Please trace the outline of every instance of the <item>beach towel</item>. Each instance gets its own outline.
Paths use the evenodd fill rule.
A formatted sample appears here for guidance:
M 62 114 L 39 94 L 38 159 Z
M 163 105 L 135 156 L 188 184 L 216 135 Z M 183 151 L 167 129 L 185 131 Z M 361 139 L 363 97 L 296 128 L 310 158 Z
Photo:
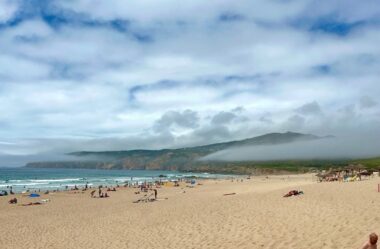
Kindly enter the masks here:
M 28 196 L 31 198 L 35 198 L 40 197 L 40 195 L 36 193 L 32 193 Z

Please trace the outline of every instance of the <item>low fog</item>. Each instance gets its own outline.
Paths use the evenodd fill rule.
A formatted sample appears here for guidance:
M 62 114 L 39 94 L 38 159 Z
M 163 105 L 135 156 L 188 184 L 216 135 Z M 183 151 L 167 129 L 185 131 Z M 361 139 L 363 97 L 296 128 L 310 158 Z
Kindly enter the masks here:
M 46 154 L 24 155 L 15 155 L 1 154 L 0 152 L 0 167 L 20 167 L 24 166 L 28 163 L 33 162 L 37 162 L 58 161 L 69 161 L 73 160 L 78 161 L 80 158 L 73 156 L 58 154 Z
M 288 160 L 327 159 L 343 159 L 366 158 L 380 156 L 380 139 L 375 136 L 370 137 L 330 138 L 308 141 L 288 143 L 289 144 L 273 145 L 259 146 L 237 147 L 217 152 L 202 158 L 202 160 L 223 161 L 258 161 L 281 160 Z

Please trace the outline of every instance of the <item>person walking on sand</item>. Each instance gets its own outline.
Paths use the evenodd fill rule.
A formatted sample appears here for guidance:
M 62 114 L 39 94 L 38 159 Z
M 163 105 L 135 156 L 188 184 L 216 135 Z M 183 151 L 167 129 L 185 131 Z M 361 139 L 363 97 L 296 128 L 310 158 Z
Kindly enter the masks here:
M 369 241 L 365 243 L 361 249 L 377 249 L 377 242 L 378 238 L 377 234 L 373 233 L 372 232 L 369 236 Z
M 99 198 L 101 196 L 102 192 L 101 186 L 99 186 L 99 191 L 98 189 Z
M 157 189 L 154 189 L 154 192 L 155 200 L 157 200 Z

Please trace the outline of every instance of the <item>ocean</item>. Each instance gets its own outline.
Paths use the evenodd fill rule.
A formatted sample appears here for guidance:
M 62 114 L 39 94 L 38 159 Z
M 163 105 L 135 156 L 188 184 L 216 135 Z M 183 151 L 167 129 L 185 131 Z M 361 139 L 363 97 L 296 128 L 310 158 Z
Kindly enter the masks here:
M 4 190 L 9 192 L 10 186 L 16 192 L 46 190 L 62 190 L 76 186 L 80 188 L 86 185 L 95 187 L 100 185 L 109 186 L 123 185 L 127 182 L 153 182 L 157 180 L 170 181 L 182 178 L 190 177 L 203 178 L 226 178 L 227 175 L 200 173 L 184 173 L 176 171 L 136 170 L 107 170 L 85 169 L 50 169 L 28 168 L 0 168 L 0 191 Z

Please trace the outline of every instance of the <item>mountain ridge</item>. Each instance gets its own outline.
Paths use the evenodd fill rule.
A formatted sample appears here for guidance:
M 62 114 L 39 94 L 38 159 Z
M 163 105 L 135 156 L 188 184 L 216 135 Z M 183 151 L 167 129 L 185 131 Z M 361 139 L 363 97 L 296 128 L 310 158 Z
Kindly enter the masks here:
M 210 165 L 219 165 L 223 168 L 223 163 L 219 162 L 201 161 L 199 159 L 216 152 L 231 148 L 247 146 L 274 145 L 278 144 L 291 143 L 297 141 L 307 141 L 326 138 L 310 134 L 305 134 L 293 132 L 288 132 L 284 133 L 270 133 L 255 137 L 245 139 L 198 146 L 173 149 L 149 150 L 140 149 L 136 150 L 104 151 L 81 151 L 69 153 L 68 155 L 78 157 L 78 161 L 37 162 L 28 163 L 25 167 L 40 168 L 84 168 L 107 169 L 133 169 L 156 170 L 166 170 L 195 171 L 201 168 L 206 168 Z M 230 166 L 231 162 L 225 163 Z
M 115 153 L 124 152 L 139 152 L 144 151 L 151 152 L 168 151 L 172 151 L 201 149 L 213 147 L 224 147 L 228 148 L 234 146 L 243 146 L 254 145 L 260 140 L 261 144 L 257 144 L 255 145 L 273 144 L 280 144 L 282 141 L 273 141 L 273 136 L 280 136 L 293 136 L 290 141 L 288 137 L 286 138 L 289 140 L 285 141 L 283 139 L 283 143 L 293 142 L 297 139 L 304 140 L 310 140 L 317 139 L 330 138 L 335 137 L 330 135 L 321 137 L 322 136 L 315 136 L 317 135 L 298 133 L 289 131 L 285 133 L 269 133 L 262 135 L 250 138 L 240 140 L 236 140 L 211 144 L 179 148 L 175 148 L 171 149 L 170 148 L 158 149 L 142 149 L 122 150 L 100 151 L 80 151 L 76 152 L 68 153 L 68 155 L 72 155 L 79 156 L 86 154 L 97 153 L 110 153 L 117 152 Z M 262 141 L 268 138 L 272 141 Z

